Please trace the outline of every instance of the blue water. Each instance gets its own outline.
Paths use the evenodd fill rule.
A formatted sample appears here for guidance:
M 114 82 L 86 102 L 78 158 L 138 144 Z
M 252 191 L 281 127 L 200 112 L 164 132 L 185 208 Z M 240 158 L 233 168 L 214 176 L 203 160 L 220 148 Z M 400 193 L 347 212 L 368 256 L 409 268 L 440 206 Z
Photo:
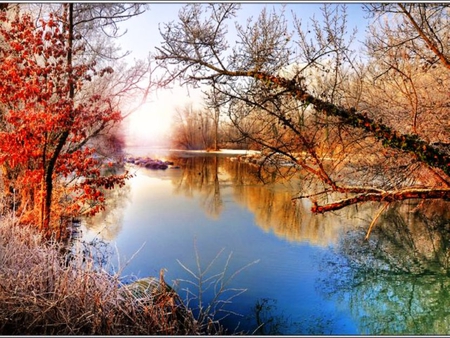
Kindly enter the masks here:
M 331 247 L 313 245 L 306 241 L 296 241 L 288 240 L 262 228 L 255 223 L 255 215 L 244 206 L 236 202 L 235 186 L 221 176 L 220 183 L 220 212 L 212 215 L 205 206 L 205 194 L 195 189 L 180 191 L 176 183 L 182 175 L 182 170 L 154 171 L 139 167 L 135 176 L 128 183 L 130 189 L 124 209 L 121 229 L 112 241 L 119 251 L 121 274 L 127 278 L 140 278 L 148 276 L 158 276 L 161 268 L 165 268 L 165 279 L 171 284 L 175 283 L 182 297 L 187 295 L 184 290 L 187 286 L 192 293 L 199 294 L 194 286 L 186 282 L 196 280 L 180 263 L 199 276 L 196 256 L 197 252 L 201 269 L 205 269 L 218 253 L 223 250 L 205 278 L 227 269 L 225 280 L 241 268 L 246 267 L 234 276 L 227 287 L 247 290 L 222 308 L 234 312 L 223 321 L 231 331 L 237 328 L 251 333 L 256 326 L 254 306 L 265 299 L 269 308 L 260 315 L 266 320 L 272 318 L 273 327 L 266 327 L 264 333 L 295 334 L 352 334 L 358 332 L 348 309 L 333 301 L 324 299 L 316 285 L 322 275 L 317 266 Z M 214 295 L 211 287 L 204 295 L 206 304 Z M 231 296 L 237 290 L 224 293 Z
M 232 332 L 264 334 L 326 335 L 361 334 L 449 334 L 450 330 L 448 323 L 450 302 L 449 258 L 450 228 L 447 204 L 422 203 L 418 206 L 405 204 L 390 208 L 373 229 L 370 241 L 364 241 L 365 232 L 379 206 L 365 205 L 322 216 L 310 215 L 308 201 L 291 202 L 292 187 L 258 183 L 243 167 L 230 165 L 229 158 L 208 156 L 182 160 L 183 168 L 158 171 L 130 166 L 135 175 L 112 201 L 108 216 L 91 223 L 86 238 L 101 237 L 118 250 L 113 257 L 114 268 L 119 271 L 125 282 L 148 276 L 159 276 L 160 269 L 164 269 L 165 278 L 194 309 L 198 304 L 197 277 L 203 274 L 202 301 L 205 308 L 214 297 L 218 284 L 207 283 L 218 279 L 217 275 L 225 270 L 223 281 L 228 281 L 219 301 L 231 300 L 215 311 L 217 319 L 229 314 L 222 322 Z M 267 324 L 257 332 L 256 305 L 260 305 L 259 320 Z

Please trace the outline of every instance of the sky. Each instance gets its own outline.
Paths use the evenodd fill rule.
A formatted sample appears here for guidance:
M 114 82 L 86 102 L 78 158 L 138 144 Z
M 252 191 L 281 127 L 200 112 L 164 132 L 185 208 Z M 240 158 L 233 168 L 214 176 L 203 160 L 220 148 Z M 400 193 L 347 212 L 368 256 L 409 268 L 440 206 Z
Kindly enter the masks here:
M 180 109 L 191 103 L 196 107 L 201 108 L 202 95 L 200 91 L 187 91 L 179 88 L 170 90 L 161 90 L 151 93 L 147 103 L 129 117 L 126 126 L 129 142 L 136 143 L 148 144 L 163 137 L 168 134 L 172 120 L 172 115 L 176 108 Z M 158 28 L 162 24 L 177 20 L 178 11 L 186 4 L 182 3 L 150 3 L 148 11 L 121 24 L 120 28 L 128 32 L 118 41 L 123 51 L 131 51 L 126 60 L 130 63 L 135 59 L 145 59 L 151 51 L 155 51 L 155 47 L 160 45 L 162 41 Z M 286 3 L 285 14 L 288 19 L 292 18 L 291 10 L 306 23 L 312 17 L 321 18 L 321 8 L 324 3 Z M 367 24 L 361 3 L 347 3 L 349 28 L 357 27 L 358 31 L 357 40 L 363 41 Z M 281 3 L 243 3 L 236 19 L 240 24 L 245 24 L 248 17 L 252 16 L 256 19 L 264 6 L 268 9 L 282 7 Z

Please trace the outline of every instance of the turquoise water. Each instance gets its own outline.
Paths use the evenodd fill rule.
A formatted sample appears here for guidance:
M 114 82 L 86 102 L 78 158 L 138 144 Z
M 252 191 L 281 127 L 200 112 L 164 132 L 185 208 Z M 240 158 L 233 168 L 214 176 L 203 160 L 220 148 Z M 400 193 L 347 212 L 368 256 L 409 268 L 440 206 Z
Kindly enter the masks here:
M 90 228 L 88 236 L 99 235 L 116 247 L 119 254 L 114 257 L 124 279 L 158 276 L 160 269 L 164 268 L 166 281 L 175 285 L 182 297 L 190 298 L 190 306 L 198 304 L 194 298 L 199 293 L 194 284 L 201 272 L 216 258 L 210 269 L 203 276 L 204 280 L 225 270 L 225 280 L 238 271 L 225 287 L 230 290 L 223 293 L 222 300 L 247 289 L 215 312 L 220 318 L 230 311 L 224 322 L 231 332 L 236 329 L 259 334 L 391 334 L 424 332 L 441 333 L 447 329 L 442 322 L 447 316 L 424 305 L 420 295 L 416 297 L 409 315 L 412 321 L 420 319 L 413 309 L 426 308 L 430 321 L 416 328 L 404 325 L 405 321 L 399 310 L 393 311 L 411 295 L 402 293 L 395 285 L 408 286 L 411 281 L 417 284 L 421 277 L 402 271 L 395 280 L 387 272 L 393 270 L 388 267 L 375 275 L 368 267 L 382 264 L 365 251 L 370 249 L 379 250 L 374 242 L 364 243 L 355 235 L 361 224 L 366 224 L 375 209 L 368 207 L 325 216 L 312 216 L 308 211 L 308 202 L 291 203 L 292 187 L 264 185 L 250 178 L 250 173 L 225 157 L 207 156 L 182 159 L 182 168 L 159 171 L 130 167 L 136 174 L 129 182 L 123 194 L 115 197 L 115 211 Z M 213 288 L 204 283 L 204 305 L 215 296 Z M 262 330 L 256 331 L 256 305 L 261 305 L 258 318 L 266 324 Z M 415 287 L 422 292 L 433 283 L 427 282 Z M 382 243 L 380 235 L 374 230 L 373 240 Z M 189 297 L 186 288 L 193 294 Z

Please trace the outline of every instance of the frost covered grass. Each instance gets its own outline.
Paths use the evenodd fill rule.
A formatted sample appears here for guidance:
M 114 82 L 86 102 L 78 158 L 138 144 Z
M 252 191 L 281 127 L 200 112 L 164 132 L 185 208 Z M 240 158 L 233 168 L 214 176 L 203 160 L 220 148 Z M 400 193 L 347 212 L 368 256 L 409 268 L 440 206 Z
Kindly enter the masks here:
M 71 260 L 67 261 L 63 244 L 46 240 L 35 229 L 16 225 L 12 219 L 4 217 L 0 221 L 0 335 L 19 334 L 48 335 L 147 335 L 154 334 L 173 335 L 211 333 L 202 331 L 190 312 L 179 302 L 174 302 L 173 293 L 150 292 L 138 297 L 121 283 L 118 274 L 112 275 L 98 267 L 90 256 L 75 254 Z

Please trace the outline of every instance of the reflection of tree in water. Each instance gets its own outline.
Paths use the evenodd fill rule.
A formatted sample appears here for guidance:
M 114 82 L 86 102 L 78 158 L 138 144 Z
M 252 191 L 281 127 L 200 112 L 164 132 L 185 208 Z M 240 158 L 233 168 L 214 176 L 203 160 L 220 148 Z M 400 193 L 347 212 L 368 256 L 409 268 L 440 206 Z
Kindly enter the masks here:
M 126 184 L 122 187 L 117 187 L 113 189 L 105 190 L 106 209 L 92 217 L 86 218 L 85 223 L 86 227 L 93 232 L 100 234 L 101 238 L 108 241 L 112 240 L 117 237 L 118 234 L 121 230 L 123 223 L 124 209 L 129 200 L 130 186 Z
M 195 192 L 199 192 L 202 199 L 202 205 L 208 215 L 214 218 L 218 217 L 222 211 L 223 205 L 220 189 L 220 183 L 219 178 L 220 174 L 219 169 L 219 158 L 216 156 L 194 157 L 179 158 L 177 162 L 183 169 L 181 177 L 173 182 L 176 186 L 175 193 L 184 193 L 186 196 L 193 197 Z
M 223 204 L 221 187 L 231 183 L 233 190 L 234 201 L 245 207 L 255 215 L 255 221 L 257 225 L 267 232 L 271 231 L 281 238 L 296 242 L 305 241 L 318 245 L 326 246 L 337 241 L 343 229 L 349 226 L 349 220 L 364 213 L 373 214 L 373 207 L 368 204 L 356 212 L 356 208 L 347 208 L 338 212 L 321 215 L 312 215 L 310 211 L 311 203 L 307 200 L 292 200 L 292 197 L 302 189 L 302 180 L 291 176 L 287 179 L 279 176 L 271 176 L 271 172 L 265 176 L 265 183 L 260 180 L 261 173 L 256 167 L 226 158 L 211 155 L 202 157 L 195 156 L 179 158 L 175 161 L 183 168 L 181 175 L 172 178 L 175 187 L 175 193 L 181 193 L 189 197 L 199 194 L 201 196 L 202 206 L 209 216 L 217 218 L 223 210 Z
M 223 167 L 230 177 L 234 188 L 234 198 L 237 203 L 244 206 L 254 214 L 256 224 L 267 232 L 271 231 L 281 238 L 296 242 L 307 241 L 317 245 L 326 246 L 338 239 L 342 230 L 349 226 L 349 219 L 354 217 L 355 209 L 349 208 L 332 214 L 314 215 L 310 212 L 311 205 L 309 200 L 302 200 L 292 199 L 298 192 L 308 187 L 302 186 L 303 182 L 300 177 L 279 177 L 264 185 L 259 178 L 258 168 L 238 161 L 224 161 Z
M 300 335 L 298 334 L 318 335 L 331 334 L 333 320 L 325 315 L 312 315 L 295 322 L 288 316 L 287 316 L 282 312 L 280 313 L 277 308 L 277 300 L 270 298 L 263 298 L 257 300 L 254 307 L 251 310 L 252 315 L 247 318 L 255 326 L 249 333 L 259 335 L 280 335 L 291 334 Z
M 338 248 L 340 259 L 330 257 L 325 263 L 326 278 L 321 281 L 319 288 L 329 297 L 348 302 L 353 316 L 359 323 L 361 333 L 368 334 L 450 334 L 450 268 L 449 262 L 450 230 L 448 203 L 427 201 L 417 205 L 402 204 L 390 209 L 372 232 L 368 241 L 363 240 L 367 229 L 351 230 L 342 240 Z

